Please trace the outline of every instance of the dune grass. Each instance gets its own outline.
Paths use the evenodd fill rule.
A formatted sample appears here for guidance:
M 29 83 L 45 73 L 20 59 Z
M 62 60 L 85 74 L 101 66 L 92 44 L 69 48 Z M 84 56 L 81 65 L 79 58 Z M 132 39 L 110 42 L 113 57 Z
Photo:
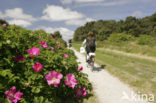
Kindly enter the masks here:
M 98 46 L 97 44 L 98 47 L 107 48 L 115 50 L 123 51 L 128 53 L 132 53 L 145 55 L 149 56 L 156 57 L 156 44 L 155 46 L 151 45 L 139 45 L 135 42 L 130 41 L 128 42 L 111 43 L 107 41 L 99 41 L 97 42 Z
M 111 52 L 107 52 L 103 50 L 99 50 L 97 49 L 96 53 L 96 57 L 99 61 L 96 62 L 102 65 L 107 65 L 107 68 L 104 68 L 108 71 L 114 75 L 118 77 L 123 81 L 136 88 L 142 92 L 149 93 L 156 93 L 156 81 L 155 83 L 154 79 L 156 76 L 156 62 L 151 61 L 147 60 L 140 59 L 132 57 L 124 56 L 120 54 L 116 54 Z M 101 61 L 103 62 L 100 62 Z

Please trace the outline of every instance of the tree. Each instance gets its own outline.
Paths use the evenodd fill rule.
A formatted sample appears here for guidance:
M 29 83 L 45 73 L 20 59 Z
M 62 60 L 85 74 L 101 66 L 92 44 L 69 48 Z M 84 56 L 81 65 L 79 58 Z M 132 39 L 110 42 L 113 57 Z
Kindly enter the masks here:
M 83 26 L 80 27 L 75 30 L 74 35 L 74 40 L 78 41 L 82 41 L 87 35 L 89 31 L 95 32 L 93 33 L 96 34 L 96 39 L 99 40 L 105 40 L 113 33 L 124 33 L 129 34 L 133 36 L 138 37 L 140 36 L 140 34 L 148 35 L 152 35 L 152 36 L 156 35 L 156 13 L 151 16 L 149 16 L 142 18 L 138 18 L 130 16 L 128 17 L 124 20 L 117 21 L 113 20 L 100 20 L 92 22 L 88 22 Z
M 62 36 L 59 31 L 55 31 L 53 35 L 54 38 L 62 38 Z

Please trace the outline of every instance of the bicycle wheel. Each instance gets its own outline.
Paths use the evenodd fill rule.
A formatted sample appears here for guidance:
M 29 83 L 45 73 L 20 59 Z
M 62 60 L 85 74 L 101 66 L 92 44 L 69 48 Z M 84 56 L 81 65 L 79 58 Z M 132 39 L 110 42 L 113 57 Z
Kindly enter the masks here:
M 94 69 L 94 61 L 92 60 L 90 64 L 92 72 Z

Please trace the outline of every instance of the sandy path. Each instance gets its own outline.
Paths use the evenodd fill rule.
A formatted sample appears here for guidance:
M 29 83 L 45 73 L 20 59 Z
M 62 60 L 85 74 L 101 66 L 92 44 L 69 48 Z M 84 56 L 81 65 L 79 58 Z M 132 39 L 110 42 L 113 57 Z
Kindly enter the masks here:
M 74 50 L 75 54 L 78 58 L 77 62 L 82 62 L 78 65 L 83 66 L 83 68 L 84 68 L 82 72 L 88 74 L 88 78 L 93 85 L 93 89 L 97 96 L 100 102 L 101 103 L 148 103 L 141 100 L 142 101 L 136 101 L 138 100 L 134 93 L 132 89 L 125 84 L 123 83 L 118 79 L 109 74 L 106 70 L 102 70 L 96 63 L 95 66 L 95 71 L 94 69 L 93 73 L 89 67 L 88 69 L 85 61 L 85 57 L 81 54 L 78 52 Z

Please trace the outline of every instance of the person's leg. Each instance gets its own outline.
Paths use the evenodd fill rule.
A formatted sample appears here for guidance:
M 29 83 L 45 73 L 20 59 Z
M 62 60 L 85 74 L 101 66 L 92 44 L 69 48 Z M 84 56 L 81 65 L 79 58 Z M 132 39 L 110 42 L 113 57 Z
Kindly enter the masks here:
M 89 57 L 89 51 L 86 51 L 86 63 L 88 61 Z

